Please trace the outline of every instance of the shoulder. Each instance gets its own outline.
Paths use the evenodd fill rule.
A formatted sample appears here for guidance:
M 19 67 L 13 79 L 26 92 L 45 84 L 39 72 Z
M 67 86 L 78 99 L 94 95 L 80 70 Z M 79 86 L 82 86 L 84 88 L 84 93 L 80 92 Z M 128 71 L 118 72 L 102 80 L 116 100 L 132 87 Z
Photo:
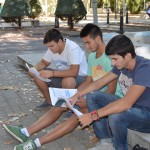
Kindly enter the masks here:
M 70 47 L 79 47 L 79 45 L 73 41 L 69 39 L 66 38 L 65 41 L 66 41 L 66 45 Z
M 150 60 L 149 60 L 145 58 L 140 56 L 136 56 L 136 71 L 139 70 L 146 72 L 149 72 L 150 70 Z

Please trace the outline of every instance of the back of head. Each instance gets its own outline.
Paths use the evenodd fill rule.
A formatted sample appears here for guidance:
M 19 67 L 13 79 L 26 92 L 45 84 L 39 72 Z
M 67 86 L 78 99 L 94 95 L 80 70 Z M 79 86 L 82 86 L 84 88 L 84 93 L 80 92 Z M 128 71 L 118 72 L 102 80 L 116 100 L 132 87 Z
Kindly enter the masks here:
M 87 24 L 86 24 L 82 29 L 80 33 L 80 37 L 83 38 L 89 35 L 90 37 L 94 39 L 98 36 L 100 36 L 102 41 L 103 41 L 103 37 L 101 29 L 96 25 L 91 23 Z
M 58 42 L 60 38 L 63 42 L 63 37 L 61 32 L 58 30 L 54 28 L 52 29 L 47 31 L 45 35 L 43 40 L 43 44 L 47 44 L 49 42 L 53 41 Z
M 107 55 L 113 55 L 117 54 L 123 57 L 124 58 L 127 53 L 131 53 L 132 58 L 135 58 L 136 55 L 133 43 L 132 42 L 127 36 L 123 35 L 118 35 L 114 37 L 108 42 L 108 43 L 106 47 L 105 51 Z

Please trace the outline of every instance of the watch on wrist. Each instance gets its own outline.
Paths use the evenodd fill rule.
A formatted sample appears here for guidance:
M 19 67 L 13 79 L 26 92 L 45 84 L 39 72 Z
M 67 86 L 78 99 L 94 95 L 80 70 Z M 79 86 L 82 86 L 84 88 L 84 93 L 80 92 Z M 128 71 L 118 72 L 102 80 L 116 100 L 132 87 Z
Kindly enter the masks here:
M 99 116 L 98 115 L 97 110 L 95 110 L 90 113 L 91 115 L 91 119 L 94 121 L 98 121 L 99 120 Z

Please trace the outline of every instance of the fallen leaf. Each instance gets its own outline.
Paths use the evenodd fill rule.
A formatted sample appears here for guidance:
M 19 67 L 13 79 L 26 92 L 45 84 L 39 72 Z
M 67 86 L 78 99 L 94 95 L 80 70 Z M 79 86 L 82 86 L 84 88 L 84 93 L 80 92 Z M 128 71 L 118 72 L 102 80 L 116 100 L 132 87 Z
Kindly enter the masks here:
M 10 124 L 10 122 L 8 121 L 0 121 L 0 124 Z
M 7 141 L 5 141 L 4 144 L 9 145 L 13 143 L 13 141 L 11 140 Z
M 90 143 L 94 143 L 92 144 L 99 142 L 99 140 L 96 136 L 92 136 L 91 138 L 90 136 Z
M 17 91 L 20 90 L 16 87 L 12 86 L 2 86 L 1 85 L 0 90 L 13 90 Z
M 14 117 L 8 121 L 11 121 L 9 122 L 15 121 L 19 119 L 19 117 Z
M 65 147 L 64 150 L 71 150 L 71 148 L 67 147 Z

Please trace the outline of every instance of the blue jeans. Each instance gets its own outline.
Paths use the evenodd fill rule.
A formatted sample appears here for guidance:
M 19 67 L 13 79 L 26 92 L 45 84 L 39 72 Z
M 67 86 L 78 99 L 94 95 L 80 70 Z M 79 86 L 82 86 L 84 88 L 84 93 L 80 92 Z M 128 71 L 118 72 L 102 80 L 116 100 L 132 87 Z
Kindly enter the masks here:
M 137 108 L 133 107 L 121 113 L 119 113 L 110 115 L 107 117 L 102 118 L 98 121 L 97 122 L 93 122 L 93 125 L 94 131 L 97 137 L 101 139 L 105 139 L 112 138 L 113 144 L 116 150 L 128 150 L 128 146 L 127 135 L 128 129 L 136 130 L 137 131 L 146 133 L 150 133 L 150 120 L 149 122 L 150 115 L 150 111 L 147 110 L 143 108 Z M 120 97 L 113 95 L 98 91 L 96 91 L 87 95 L 87 105 L 90 112 L 96 109 L 97 110 L 118 99 Z

